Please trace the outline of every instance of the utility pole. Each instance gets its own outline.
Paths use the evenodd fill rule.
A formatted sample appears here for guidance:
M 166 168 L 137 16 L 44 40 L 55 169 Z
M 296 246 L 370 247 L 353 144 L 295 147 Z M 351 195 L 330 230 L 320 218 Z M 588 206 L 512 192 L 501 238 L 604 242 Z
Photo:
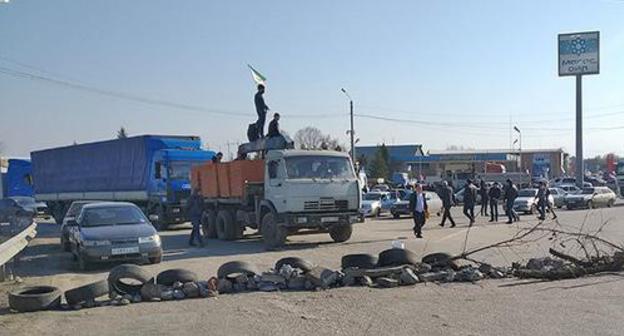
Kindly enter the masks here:
M 356 162 L 356 152 L 355 148 L 354 127 L 354 120 L 353 105 L 353 101 L 351 97 L 344 88 L 341 88 L 341 91 L 346 95 L 349 100 L 350 112 L 350 144 L 351 148 L 350 153 L 352 160 L 355 165 Z

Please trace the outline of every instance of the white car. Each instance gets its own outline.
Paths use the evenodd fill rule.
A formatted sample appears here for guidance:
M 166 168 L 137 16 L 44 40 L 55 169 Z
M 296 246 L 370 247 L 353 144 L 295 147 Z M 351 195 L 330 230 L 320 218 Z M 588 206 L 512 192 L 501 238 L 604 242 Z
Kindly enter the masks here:
M 527 189 L 522 189 L 518 192 L 518 196 L 514 202 L 513 209 L 518 212 L 523 212 L 527 214 L 535 214 L 537 211 L 537 204 L 538 200 L 536 198 L 539 189 L 533 188 L 529 188 Z M 554 197 L 550 194 L 548 201 L 551 205 L 554 204 Z
M 371 192 L 367 193 L 362 196 L 362 202 L 360 210 L 360 213 L 366 217 L 377 217 L 381 215 L 384 211 L 382 207 L 382 202 L 388 198 L 389 193 L 385 192 L 377 191 L 379 192 Z

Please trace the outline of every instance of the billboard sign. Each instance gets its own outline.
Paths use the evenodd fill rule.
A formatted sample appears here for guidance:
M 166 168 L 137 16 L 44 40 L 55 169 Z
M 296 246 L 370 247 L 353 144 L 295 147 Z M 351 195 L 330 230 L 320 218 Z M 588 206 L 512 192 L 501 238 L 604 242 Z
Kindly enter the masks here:
M 594 74 L 599 74 L 599 31 L 587 32 L 564 34 L 558 34 L 559 76 L 570 76 Z

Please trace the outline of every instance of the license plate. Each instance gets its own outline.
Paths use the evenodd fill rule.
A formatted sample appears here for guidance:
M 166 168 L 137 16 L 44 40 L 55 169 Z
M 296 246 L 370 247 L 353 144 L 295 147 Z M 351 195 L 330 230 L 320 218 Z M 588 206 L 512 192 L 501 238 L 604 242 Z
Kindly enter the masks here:
M 175 208 L 171 211 L 174 213 L 179 213 L 181 210 L 179 208 Z
M 10 226 L 10 223 L 8 222 L 0 222 L 0 226 Z
M 321 219 L 321 223 L 336 222 L 340 221 L 338 217 L 324 217 L 322 218 Z
M 112 255 L 135 254 L 134 253 L 139 253 L 139 247 L 128 247 L 124 248 L 113 248 L 111 251 Z

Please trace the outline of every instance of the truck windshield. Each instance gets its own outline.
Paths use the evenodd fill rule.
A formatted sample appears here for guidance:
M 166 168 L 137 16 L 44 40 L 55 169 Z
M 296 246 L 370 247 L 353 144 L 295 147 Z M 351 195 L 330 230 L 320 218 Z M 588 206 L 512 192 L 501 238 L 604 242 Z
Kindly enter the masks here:
M 315 178 L 355 178 L 355 176 L 349 159 L 344 157 L 320 156 L 296 156 L 294 157 L 288 157 L 285 159 L 288 178 L 292 179 Z
M 174 180 L 185 179 L 187 180 L 190 179 L 191 166 L 191 162 L 177 161 L 172 161 L 168 163 L 168 168 L 169 178 Z
M 621 162 L 617 164 L 616 170 L 616 174 L 619 175 L 624 175 L 624 162 Z
M 84 214 L 84 218 L 81 225 L 85 227 L 120 225 L 140 224 L 148 222 L 139 209 L 131 206 L 119 206 L 117 207 L 107 207 L 87 209 Z

